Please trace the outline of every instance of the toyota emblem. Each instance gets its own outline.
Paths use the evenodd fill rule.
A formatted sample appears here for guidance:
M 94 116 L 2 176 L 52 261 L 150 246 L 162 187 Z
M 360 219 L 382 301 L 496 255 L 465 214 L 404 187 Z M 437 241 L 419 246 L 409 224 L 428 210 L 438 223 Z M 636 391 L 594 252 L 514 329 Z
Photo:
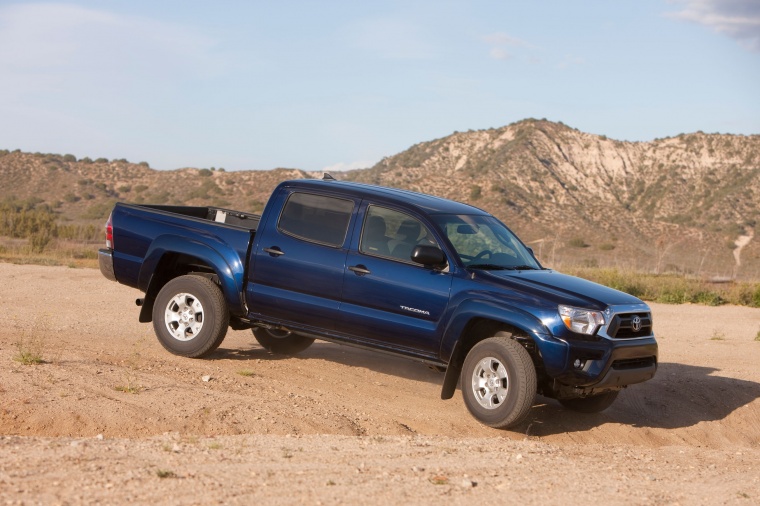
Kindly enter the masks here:
M 632 318 L 631 323 L 632 330 L 635 332 L 639 332 L 640 331 L 642 327 L 642 323 L 641 318 L 637 315 Z

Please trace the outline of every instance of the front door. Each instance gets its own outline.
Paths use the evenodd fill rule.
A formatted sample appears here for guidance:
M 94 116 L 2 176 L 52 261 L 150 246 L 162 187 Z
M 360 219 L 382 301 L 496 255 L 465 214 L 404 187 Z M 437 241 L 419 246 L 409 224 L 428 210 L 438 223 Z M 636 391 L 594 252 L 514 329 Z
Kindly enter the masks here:
M 449 300 L 452 276 L 444 270 L 424 267 L 410 260 L 411 251 L 416 244 L 438 245 L 436 238 L 420 220 L 406 213 L 389 208 L 365 203 L 360 235 L 356 233 L 347 257 L 338 330 L 360 340 L 366 340 L 376 345 L 431 355 L 437 353 L 442 332 L 441 322 Z

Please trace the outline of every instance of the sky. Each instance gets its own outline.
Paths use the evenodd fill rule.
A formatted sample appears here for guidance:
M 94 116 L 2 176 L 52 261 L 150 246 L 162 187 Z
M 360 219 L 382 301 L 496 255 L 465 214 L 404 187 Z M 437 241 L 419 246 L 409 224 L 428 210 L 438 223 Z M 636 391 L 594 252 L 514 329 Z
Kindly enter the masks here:
M 483 0 L 319 1 L 81 0 L 44 2 L 0 0 L 0 149 L 148 162 L 155 169 L 175 169 L 184 167 L 262 170 L 283 167 L 312 171 L 366 168 L 415 144 L 459 132 L 501 127 L 526 118 L 544 118 L 617 140 L 644 141 L 698 131 L 760 135 L 760 0 Z

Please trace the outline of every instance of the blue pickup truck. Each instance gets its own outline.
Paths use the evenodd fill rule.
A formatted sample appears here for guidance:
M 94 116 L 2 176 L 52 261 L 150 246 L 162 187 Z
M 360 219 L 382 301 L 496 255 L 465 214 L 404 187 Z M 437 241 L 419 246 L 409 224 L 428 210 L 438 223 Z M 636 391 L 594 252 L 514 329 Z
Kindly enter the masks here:
M 568 409 L 596 413 L 611 406 L 621 389 L 655 376 L 658 352 L 649 306 L 630 295 L 543 267 L 528 248 L 500 221 L 481 209 L 437 197 L 401 190 L 327 179 L 286 181 L 277 186 L 261 215 L 211 207 L 116 204 L 106 224 L 106 248 L 99 250 L 99 268 L 106 278 L 141 290 L 139 322 L 152 322 L 159 341 L 169 352 L 186 357 L 206 357 L 220 345 L 228 329 L 251 329 L 257 341 L 273 354 L 294 354 L 305 350 L 316 339 L 358 346 L 408 357 L 445 371 L 441 397 L 449 400 L 459 384 L 466 407 L 477 420 L 491 427 L 510 428 L 526 418 L 537 394 L 556 399 Z

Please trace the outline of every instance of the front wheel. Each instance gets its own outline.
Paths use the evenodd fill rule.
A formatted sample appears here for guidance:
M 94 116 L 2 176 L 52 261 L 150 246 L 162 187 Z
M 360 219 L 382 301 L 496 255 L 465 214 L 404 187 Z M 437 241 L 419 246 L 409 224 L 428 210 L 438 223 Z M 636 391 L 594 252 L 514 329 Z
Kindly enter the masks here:
M 185 275 L 173 279 L 164 285 L 157 295 L 153 308 L 153 326 L 159 341 L 165 349 L 174 354 L 192 358 L 199 358 L 207 355 L 216 350 L 225 337 L 229 323 L 229 315 L 224 297 L 219 287 L 208 278 L 195 275 Z
M 603 411 L 612 405 L 619 393 L 619 391 L 610 391 L 604 393 L 586 397 L 579 398 L 561 399 L 559 401 L 563 406 L 571 410 L 583 413 L 598 413 Z
M 253 328 L 252 331 L 255 338 L 261 346 L 271 353 L 285 355 L 294 355 L 308 348 L 314 341 L 314 339 L 285 330 L 258 328 Z
M 514 340 L 504 336 L 499 336 L 486 339 L 476 344 L 466 356 L 462 370 L 462 391 L 465 404 L 472 415 L 483 424 L 496 428 L 507 428 L 515 426 L 525 418 L 533 404 L 537 388 L 536 371 L 530 356 L 524 347 Z

